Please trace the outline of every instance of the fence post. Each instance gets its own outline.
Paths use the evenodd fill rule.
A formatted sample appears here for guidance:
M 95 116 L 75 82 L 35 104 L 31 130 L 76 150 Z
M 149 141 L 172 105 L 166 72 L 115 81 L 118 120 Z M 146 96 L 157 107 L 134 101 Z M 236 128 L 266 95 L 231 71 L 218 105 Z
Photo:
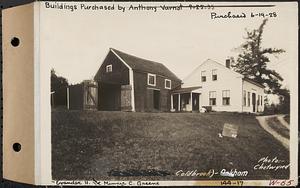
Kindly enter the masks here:
M 67 87 L 67 108 L 69 111 L 69 104 L 70 106 L 69 99 L 69 87 Z

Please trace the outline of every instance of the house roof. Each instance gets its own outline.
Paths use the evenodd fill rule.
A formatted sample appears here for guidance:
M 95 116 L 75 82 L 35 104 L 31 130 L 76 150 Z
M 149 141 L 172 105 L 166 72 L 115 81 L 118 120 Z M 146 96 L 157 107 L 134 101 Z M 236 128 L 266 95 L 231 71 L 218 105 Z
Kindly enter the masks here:
M 133 55 L 128 54 L 118 50 L 111 48 L 110 50 L 115 53 L 132 69 L 136 71 L 151 73 L 163 76 L 173 80 L 177 80 L 180 81 L 180 79 L 164 65 L 160 63 L 144 59 L 137 57 Z
M 251 78 L 244 77 L 243 80 L 253 84 L 259 87 L 264 88 L 265 88 L 265 86 L 259 83 L 254 81 L 255 80 L 249 79 Z
M 197 87 L 192 87 L 180 88 L 172 90 L 172 93 L 189 93 L 195 90 L 202 88 L 201 86 L 195 86 Z
M 243 80 L 253 84 L 260 87 L 265 88 L 265 86 L 251 79 L 246 77 L 246 76 L 242 74 L 237 72 L 230 68 L 228 68 L 224 65 L 218 62 L 211 59 L 208 59 L 205 61 L 196 68 L 189 76 L 193 74 L 194 72 L 195 71 L 203 65 L 207 63 L 213 63 L 227 69 L 229 71 L 237 75 L 242 77 Z

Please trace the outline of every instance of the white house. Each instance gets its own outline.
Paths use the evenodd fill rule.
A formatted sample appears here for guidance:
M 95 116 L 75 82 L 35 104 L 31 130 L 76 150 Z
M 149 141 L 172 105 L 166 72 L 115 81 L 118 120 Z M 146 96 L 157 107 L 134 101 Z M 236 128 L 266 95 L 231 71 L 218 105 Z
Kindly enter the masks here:
M 183 81 L 182 87 L 172 91 L 171 100 L 171 108 L 174 111 L 197 111 L 202 107 L 211 106 L 213 111 L 247 112 L 251 112 L 254 113 L 263 112 L 264 108 L 264 86 L 251 80 L 241 74 L 230 69 L 230 60 L 226 60 L 226 66 L 223 65 L 215 61 L 208 59 L 199 66 L 188 76 Z

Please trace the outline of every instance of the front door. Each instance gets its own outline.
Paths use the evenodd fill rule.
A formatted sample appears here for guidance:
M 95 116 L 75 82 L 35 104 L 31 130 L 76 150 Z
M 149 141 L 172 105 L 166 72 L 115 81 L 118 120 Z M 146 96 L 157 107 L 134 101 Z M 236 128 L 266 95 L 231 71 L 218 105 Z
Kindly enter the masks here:
M 160 108 L 160 91 L 158 90 L 153 90 L 153 105 L 154 109 L 159 110 Z
M 256 112 L 256 94 L 254 93 L 252 93 L 252 100 L 253 112 Z
M 192 96 L 192 111 L 199 111 L 199 94 L 197 93 L 193 93 Z

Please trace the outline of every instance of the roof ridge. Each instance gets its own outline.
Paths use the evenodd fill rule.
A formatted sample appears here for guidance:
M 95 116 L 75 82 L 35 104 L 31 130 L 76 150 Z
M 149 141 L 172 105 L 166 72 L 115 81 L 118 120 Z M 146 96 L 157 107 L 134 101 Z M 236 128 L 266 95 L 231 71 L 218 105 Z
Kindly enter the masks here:
M 159 62 L 153 61 L 145 58 L 139 57 L 135 55 L 130 54 L 122 51 L 114 48 L 109 48 L 112 50 L 116 52 L 120 52 L 127 55 L 134 57 L 139 59 L 148 61 L 159 64 L 163 65 L 165 65 Z
M 111 52 L 118 56 L 134 70 L 138 70 L 147 71 L 147 72 L 156 74 L 168 77 L 173 79 L 180 80 L 177 76 L 177 75 L 172 72 L 167 66 L 162 63 L 144 58 L 139 57 L 135 55 L 132 55 L 128 53 L 118 50 L 114 48 L 109 48 Z

